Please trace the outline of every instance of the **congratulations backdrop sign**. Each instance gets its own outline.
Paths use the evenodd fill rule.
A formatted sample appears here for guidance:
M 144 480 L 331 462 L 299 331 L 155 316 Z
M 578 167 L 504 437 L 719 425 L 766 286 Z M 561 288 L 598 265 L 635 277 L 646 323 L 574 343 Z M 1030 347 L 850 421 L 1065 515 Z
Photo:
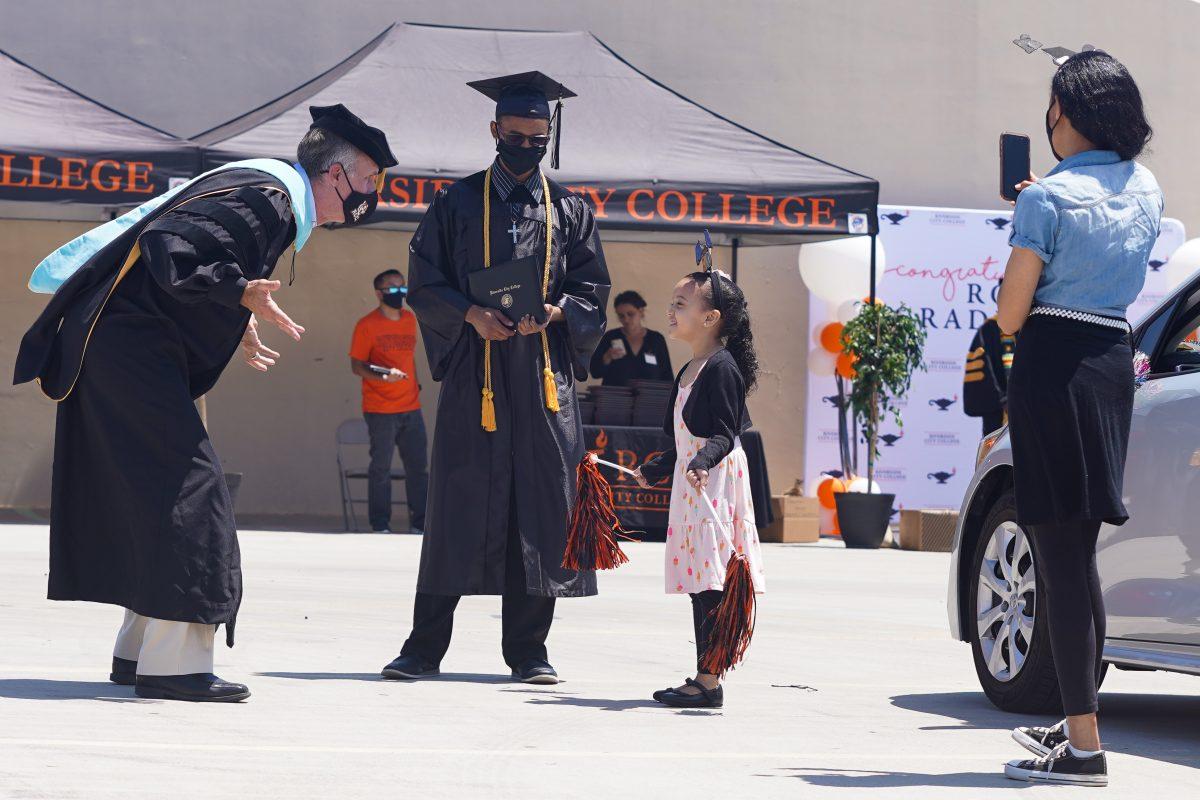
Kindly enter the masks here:
M 927 332 L 925 359 L 927 371 L 915 374 L 909 396 L 901 402 L 902 428 L 887 420 L 881 430 L 881 455 L 874 474 L 883 491 L 897 494 L 897 508 L 959 508 L 974 467 L 974 456 L 982 431 L 982 420 L 965 416 L 962 406 L 962 380 L 966 353 L 977 328 L 995 312 L 998 284 L 1008 257 L 1011 212 L 880 206 L 880 230 L 887 267 L 879 283 L 878 297 L 890 305 L 906 304 L 918 315 Z M 810 357 L 806 433 L 805 482 L 807 492 L 814 496 L 824 473 L 840 468 L 833 359 Z M 1163 265 L 1185 238 L 1183 225 L 1178 220 L 1165 219 L 1148 268 L 1146 286 L 1129 313 L 1134 322 L 1172 290 Z M 810 294 L 810 348 L 821 349 L 821 332 L 838 318 L 838 309 Z M 866 447 L 859 444 L 859 475 L 866 474 Z

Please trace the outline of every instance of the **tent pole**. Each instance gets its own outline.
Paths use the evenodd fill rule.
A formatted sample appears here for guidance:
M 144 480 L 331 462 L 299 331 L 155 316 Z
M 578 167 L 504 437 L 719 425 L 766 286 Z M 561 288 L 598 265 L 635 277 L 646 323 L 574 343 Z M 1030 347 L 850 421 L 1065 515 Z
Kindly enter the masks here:
M 876 233 L 870 233 L 870 280 L 869 303 L 874 306 L 876 299 Z
M 731 241 L 731 247 L 732 251 L 731 258 L 731 279 L 735 285 L 738 281 L 738 264 L 739 242 L 739 238 L 735 236 Z

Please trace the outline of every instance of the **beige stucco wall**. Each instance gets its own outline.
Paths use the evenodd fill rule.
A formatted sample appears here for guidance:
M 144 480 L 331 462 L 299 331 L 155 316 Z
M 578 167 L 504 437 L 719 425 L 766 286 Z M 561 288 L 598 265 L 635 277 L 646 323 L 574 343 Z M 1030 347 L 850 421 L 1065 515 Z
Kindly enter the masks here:
M 268 329 L 263 337 L 284 356 L 272 373 L 260 374 L 234 361 L 208 399 L 209 427 L 226 469 L 245 473 L 238 510 L 246 518 L 296 524 L 331 524 L 341 515 L 333 445 L 337 423 L 359 413 L 359 380 L 349 372 L 347 351 L 353 323 L 374 305 L 369 280 L 385 267 L 406 268 L 409 233 L 369 230 L 317 231 L 297 262 L 297 282 L 277 295 L 282 307 L 308 330 L 301 344 Z M 751 411 L 764 436 L 770 468 L 780 486 L 801 473 L 803 370 L 795 367 L 804 352 L 806 295 L 796 269 L 796 247 L 743 248 L 740 259 L 741 280 L 749 296 L 764 369 L 762 388 L 751 401 Z M 54 407 L 33 385 L 13 388 L 3 381 L 0 392 L 0 506 L 45 510 L 48 505 Z M 0 364 L 12 365 L 20 336 L 45 302 L 25 289 L 28 272 L 41 256 L 85 228 L 73 223 L 0 221 Z M 605 246 L 616 289 L 636 288 L 647 298 L 649 323 L 661 330 L 671 287 L 690 267 L 690 246 L 615 242 Z M 418 354 L 418 369 L 424 384 L 423 403 L 431 431 L 438 386 L 431 381 L 423 352 Z M 673 343 L 672 360 L 681 365 L 689 356 Z M 280 261 L 279 274 L 286 278 L 287 258 Z M 727 261 L 728 251 L 718 254 L 718 263 Z
M 1200 231 L 1200 167 L 1193 140 L 1200 125 L 1195 76 L 1200 75 L 1200 51 L 1193 40 L 1200 25 L 1200 3 L 1183 0 L 1066 0 L 1062 2 L 945 0 L 903 4 L 879 0 L 831 3 L 814 0 L 766 0 L 733 4 L 717 0 L 614 0 L 608 3 L 472 2 L 433 4 L 416 0 L 364 0 L 355 18 L 340 21 L 361 28 L 364 41 L 394 18 L 461 25 L 592 30 L 638 68 L 718 112 L 790 145 L 879 179 L 884 203 L 988 208 L 996 206 L 996 140 L 1003 129 L 1032 134 L 1035 169 L 1044 170 L 1052 161 L 1039 131 L 1052 67 L 1044 54 L 1022 55 L 1009 41 L 1023 31 L 1048 44 L 1104 46 L 1128 64 L 1142 87 L 1156 137 L 1147 161 L 1166 191 L 1168 213 Z M 302 345 L 282 344 L 284 358 L 275 373 L 264 377 L 235 363 L 211 398 L 210 422 L 217 447 L 229 468 L 245 472 L 242 512 L 337 515 L 338 511 L 332 440 L 336 422 L 357 413 L 357 385 L 347 369 L 345 351 L 353 320 L 369 307 L 368 278 L 386 266 L 405 266 L 406 233 L 369 231 L 317 232 L 299 265 L 300 279 L 280 300 L 310 331 Z M 763 385 L 750 407 L 764 438 L 776 490 L 801 473 L 807 298 L 794 266 L 795 247 L 743 250 L 740 273 L 752 305 L 764 369 Z M 46 507 L 53 408 L 30 387 L 14 390 L 0 379 L 0 505 Z M 18 338 L 41 303 L 23 289 L 29 270 L 42 255 L 83 228 L 74 224 L 0 221 L 0 366 L 10 366 Z M 659 314 L 672 281 L 687 267 L 686 246 L 612 243 L 607 249 L 616 288 L 640 288 Z M 570 122 L 563 145 L 569 158 Z M 424 399 L 432 410 L 434 389 Z

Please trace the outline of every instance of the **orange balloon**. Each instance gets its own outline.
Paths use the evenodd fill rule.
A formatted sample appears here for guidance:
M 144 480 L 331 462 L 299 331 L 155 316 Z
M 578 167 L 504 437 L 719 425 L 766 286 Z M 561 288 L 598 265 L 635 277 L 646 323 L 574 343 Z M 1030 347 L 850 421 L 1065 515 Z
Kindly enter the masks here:
M 846 489 L 844 482 L 840 479 L 830 476 L 823 480 L 818 486 L 817 495 L 821 506 L 828 509 L 833 509 L 837 506 L 833 495 L 840 493 L 844 493 Z
M 852 380 L 856 374 L 853 366 L 857 359 L 847 353 L 843 352 L 837 356 L 836 367 L 836 372 L 845 379 Z
M 836 354 L 842 352 L 843 347 L 841 338 L 844 327 L 840 322 L 832 322 L 823 327 L 820 333 L 820 342 L 823 348 L 828 351 Z

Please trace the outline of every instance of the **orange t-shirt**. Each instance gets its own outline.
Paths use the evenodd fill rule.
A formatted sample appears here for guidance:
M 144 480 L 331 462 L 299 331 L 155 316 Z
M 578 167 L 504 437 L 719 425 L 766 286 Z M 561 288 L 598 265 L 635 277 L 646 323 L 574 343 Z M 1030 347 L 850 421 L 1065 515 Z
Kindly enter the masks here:
M 417 326 L 414 314 L 403 308 L 400 320 L 391 320 L 384 316 L 381 310 L 376 309 L 360 319 L 356 324 L 349 354 L 351 358 L 373 365 L 401 370 L 408 376 L 404 380 L 386 383 L 380 380 L 362 379 L 362 406 L 365 413 L 400 413 L 418 410 L 420 406 L 414 356 L 417 339 Z

